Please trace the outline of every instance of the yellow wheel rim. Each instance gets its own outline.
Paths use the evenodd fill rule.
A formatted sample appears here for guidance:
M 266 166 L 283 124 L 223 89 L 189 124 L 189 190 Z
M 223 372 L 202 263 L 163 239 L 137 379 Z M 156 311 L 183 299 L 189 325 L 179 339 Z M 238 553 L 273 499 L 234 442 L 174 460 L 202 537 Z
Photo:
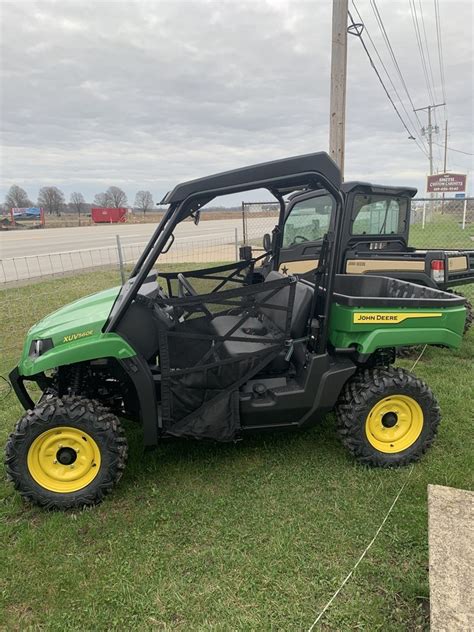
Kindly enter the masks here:
M 367 417 L 365 427 L 366 436 L 370 444 L 380 452 L 389 453 L 397 453 L 407 449 L 416 442 L 423 429 L 424 417 L 422 409 L 416 400 L 404 395 L 395 395 L 384 398 L 374 405 Z
M 35 439 L 28 450 L 27 463 L 29 472 L 33 479 L 42 487 L 50 491 L 60 493 L 69 493 L 78 491 L 84 488 L 92 482 L 99 472 L 101 461 L 99 446 L 88 434 L 77 428 L 66 426 L 50 428 Z

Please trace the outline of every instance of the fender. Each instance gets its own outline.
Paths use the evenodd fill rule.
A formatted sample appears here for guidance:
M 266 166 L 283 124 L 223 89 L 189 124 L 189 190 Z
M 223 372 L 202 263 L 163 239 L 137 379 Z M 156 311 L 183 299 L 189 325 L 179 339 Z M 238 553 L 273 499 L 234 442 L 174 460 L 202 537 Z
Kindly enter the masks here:
M 143 438 L 145 447 L 151 447 L 156 445 L 158 441 L 158 428 L 161 427 L 161 418 L 158 412 L 157 398 L 155 384 L 152 373 L 148 364 L 142 356 L 136 354 L 136 356 L 119 360 L 119 363 L 130 378 L 136 390 L 139 403 L 140 417 L 143 429 Z
M 102 358 L 115 358 L 130 378 L 136 390 L 140 409 L 140 418 L 143 425 L 144 439 L 145 446 L 156 445 L 158 436 L 158 427 L 159 423 L 155 385 L 151 371 L 145 359 L 136 353 L 130 344 L 119 335 L 114 333 L 101 334 L 79 339 L 66 345 L 52 348 L 39 357 L 24 356 L 18 367 L 10 376 L 12 384 L 16 392 L 25 408 L 32 408 L 32 399 L 26 396 L 22 387 L 24 378 L 35 378 L 48 370 L 62 366 Z

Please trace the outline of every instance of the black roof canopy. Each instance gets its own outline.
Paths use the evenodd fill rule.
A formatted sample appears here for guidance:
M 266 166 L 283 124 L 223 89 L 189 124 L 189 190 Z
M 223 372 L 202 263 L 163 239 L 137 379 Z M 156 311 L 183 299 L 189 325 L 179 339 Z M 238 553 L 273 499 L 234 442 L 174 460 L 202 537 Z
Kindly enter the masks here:
M 384 195 L 396 195 L 400 196 L 407 195 L 411 197 L 415 196 L 417 192 L 417 188 L 396 186 L 379 185 L 361 181 L 351 181 L 349 182 L 344 182 L 341 186 L 341 190 L 346 194 L 358 189 L 363 190 L 368 193 Z
M 324 179 L 335 189 L 339 189 L 341 185 L 341 176 L 339 168 L 326 152 L 318 152 L 249 166 L 189 181 L 179 184 L 163 198 L 161 204 L 179 203 L 190 197 L 212 197 L 254 189 L 265 188 L 285 194 L 298 189 L 306 188 L 315 189 L 327 187 Z

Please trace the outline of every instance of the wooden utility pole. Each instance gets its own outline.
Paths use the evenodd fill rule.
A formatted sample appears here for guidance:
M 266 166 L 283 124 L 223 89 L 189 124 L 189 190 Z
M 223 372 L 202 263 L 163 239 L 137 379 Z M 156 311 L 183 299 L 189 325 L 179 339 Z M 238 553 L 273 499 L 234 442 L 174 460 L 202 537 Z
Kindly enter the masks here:
M 448 122 L 446 119 L 445 124 L 445 136 L 444 155 L 444 164 L 443 173 L 446 173 L 447 167 L 447 151 L 448 131 Z
M 448 122 L 446 119 L 445 124 L 445 133 L 444 154 L 444 160 L 443 173 L 445 174 L 447 170 L 447 151 L 448 129 Z M 442 196 L 442 211 L 440 212 L 444 213 L 444 211 L 445 193 L 443 191 Z
M 331 77 L 330 102 L 330 120 L 329 149 L 330 155 L 338 165 L 344 177 L 345 131 L 346 89 L 347 59 L 347 31 L 348 9 L 348 0 L 333 0 L 332 27 Z

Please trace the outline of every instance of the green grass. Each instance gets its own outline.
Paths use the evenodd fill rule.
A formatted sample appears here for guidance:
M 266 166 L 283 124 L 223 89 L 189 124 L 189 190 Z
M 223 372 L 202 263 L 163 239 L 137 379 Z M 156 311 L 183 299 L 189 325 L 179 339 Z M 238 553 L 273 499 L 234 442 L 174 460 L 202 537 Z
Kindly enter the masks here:
M 461 248 L 474 249 L 474 223 L 468 223 L 463 231 L 460 219 L 454 219 L 448 216 L 436 215 L 431 222 L 427 221 L 424 230 L 421 224 L 415 224 L 410 227 L 409 238 L 409 245 L 418 248 L 439 248 L 443 249 L 452 248 Z
M 3 603 L 0 626 L 7 630 L 131 630 L 306 630 L 369 542 L 410 470 L 384 471 L 357 466 L 336 439 L 331 415 L 320 425 L 305 433 L 257 436 L 233 445 L 214 445 L 196 442 L 169 442 L 143 454 L 139 427 L 126 424 L 131 449 L 126 474 L 113 494 L 100 507 L 67 513 L 49 513 L 24 504 L 2 475 L 0 486 L 0 519 L 3 546 L 0 550 L 0 589 Z M 409 483 L 374 546 L 326 614 L 319 630 L 425 630 L 429 624 L 426 484 L 433 483 L 465 488 L 472 486 L 472 446 L 474 333 L 470 333 L 459 351 L 429 349 L 415 371 L 433 387 L 442 405 L 443 420 L 437 441 L 425 458 L 414 467 Z M 25 301 L 35 286 L 12 289 L 23 310 L 8 311 L 1 325 L 10 331 L 12 317 L 21 313 L 26 324 L 78 295 L 117 282 L 113 272 L 85 274 L 72 285 L 65 279 L 48 281 L 48 290 L 36 304 L 34 316 Z M 3 444 L 22 410 L 11 393 L 0 400 L 0 440 Z

